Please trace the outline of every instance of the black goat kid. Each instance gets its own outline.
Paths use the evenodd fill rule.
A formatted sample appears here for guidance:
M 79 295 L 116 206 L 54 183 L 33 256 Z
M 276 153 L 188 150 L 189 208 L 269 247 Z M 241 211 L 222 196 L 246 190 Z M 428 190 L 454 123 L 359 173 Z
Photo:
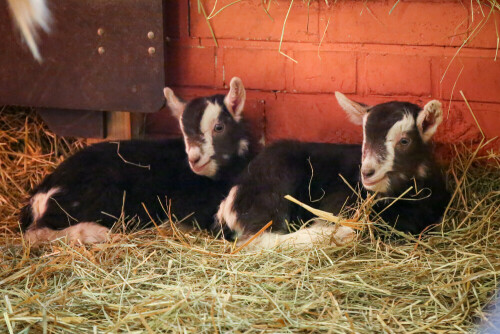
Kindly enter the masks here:
M 106 240 L 109 230 L 120 216 L 133 220 L 138 227 L 145 227 L 153 219 L 162 220 L 166 218 L 166 203 L 171 200 L 171 211 L 179 219 L 194 213 L 189 219 L 196 219 L 202 228 L 209 228 L 219 205 L 231 186 L 235 178 L 249 162 L 249 141 L 241 118 L 246 96 L 245 90 L 240 78 L 232 78 L 228 95 L 217 95 L 195 99 L 187 103 L 180 101 L 168 87 L 164 91 L 168 106 L 179 120 L 184 139 L 155 141 L 127 141 L 100 143 L 84 149 L 66 160 L 33 191 L 28 205 L 22 209 L 20 221 L 27 240 L 34 243 L 66 237 L 71 241 L 79 241 L 83 243 L 94 243 Z
M 261 234 L 252 244 L 256 247 L 265 248 L 284 243 L 306 246 L 325 236 L 334 237 L 341 244 L 356 236 L 352 228 L 332 226 L 318 221 L 310 226 L 289 234 L 285 221 L 304 220 L 314 218 L 307 211 L 285 199 L 285 195 L 290 194 L 302 202 L 337 215 L 343 206 L 353 204 L 357 198 L 339 175 L 343 176 L 350 185 L 355 186 L 361 183 L 361 193 L 366 197 L 367 192 L 377 192 L 379 200 L 373 208 L 383 219 L 401 231 L 419 233 L 428 226 L 439 222 L 449 198 L 441 171 L 433 160 L 429 142 L 442 120 L 441 102 L 432 100 L 423 109 L 411 103 L 391 102 L 368 107 L 350 100 L 342 94 L 337 92 L 337 100 L 353 122 L 363 126 L 363 146 L 314 143 L 302 143 L 295 141 L 280 141 L 266 148 L 250 163 L 239 180 L 222 203 L 217 214 L 216 224 L 222 224 L 226 230 L 232 231 L 232 237 L 236 234 L 242 242 L 258 231 L 267 223 L 273 220 L 272 231 Z M 386 209 L 393 200 L 412 187 L 412 190 Z

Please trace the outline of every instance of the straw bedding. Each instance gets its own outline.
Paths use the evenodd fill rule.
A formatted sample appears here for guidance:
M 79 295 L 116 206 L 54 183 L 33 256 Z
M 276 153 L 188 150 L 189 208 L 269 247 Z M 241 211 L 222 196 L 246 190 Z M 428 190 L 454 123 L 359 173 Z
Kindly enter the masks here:
M 165 225 L 160 228 L 121 236 L 106 244 L 86 247 L 58 242 L 40 249 L 23 248 L 17 231 L 16 210 L 20 208 L 29 188 L 55 168 L 62 158 L 84 146 L 84 141 L 59 139 L 46 128 L 30 110 L 4 108 L 0 113 L 0 314 L 0 333 L 87 333 L 120 332 L 144 333 L 167 332 L 205 333 L 223 332 L 258 333 L 262 332 L 399 333 L 461 333 L 475 330 L 492 309 L 489 304 L 495 293 L 500 269 L 500 156 L 492 154 L 487 157 L 478 157 L 471 152 L 457 153 L 449 168 L 450 187 L 456 191 L 443 226 L 419 239 L 408 236 L 396 239 L 374 237 L 367 229 L 353 244 L 341 247 L 325 244 L 306 251 L 281 248 L 255 253 L 245 250 L 231 255 L 232 246 L 200 232 L 182 232 Z M 490 165 L 482 163 L 488 158 Z

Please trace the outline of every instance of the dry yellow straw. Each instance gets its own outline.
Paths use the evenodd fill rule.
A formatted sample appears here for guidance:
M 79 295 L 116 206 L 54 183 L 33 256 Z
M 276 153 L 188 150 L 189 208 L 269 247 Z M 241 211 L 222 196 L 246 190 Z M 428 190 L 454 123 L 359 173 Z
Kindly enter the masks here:
M 301 202 L 290 195 L 286 195 L 284 198 L 300 206 L 318 217 L 327 221 L 331 222 L 355 229 L 362 230 L 359 223 L 354 223 L 343 220 L 336 216 L 331 213 L 322 210 L 316 209 L 308 205 Z

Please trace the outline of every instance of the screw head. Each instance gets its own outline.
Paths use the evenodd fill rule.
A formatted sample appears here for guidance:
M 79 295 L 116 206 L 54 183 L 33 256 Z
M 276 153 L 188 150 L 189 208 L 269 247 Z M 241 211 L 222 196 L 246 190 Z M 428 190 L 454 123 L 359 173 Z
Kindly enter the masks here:
M 104 34 L 104 29 L 102 28 L 98 28 L 97 33 L 100 37 L 101 36 Z
M 151 55 L 155 54 L 156 51 L 154 47 L 149 47 L 148 49 L 148 53 Z
M 105 53 L 105 48 L 101 46 L 101 47 L 98 48 L 98 53 L 101 55 Z
M 154 39 L 155 35 L 153 31 L 149 31 L 147 35 L 147 36 L 150 40 Z

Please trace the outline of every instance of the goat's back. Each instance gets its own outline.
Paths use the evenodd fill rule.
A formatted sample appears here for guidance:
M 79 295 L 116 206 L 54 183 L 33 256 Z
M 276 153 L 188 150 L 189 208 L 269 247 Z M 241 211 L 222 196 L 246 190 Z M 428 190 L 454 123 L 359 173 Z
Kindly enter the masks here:
M 245 170 L 240 179 L 237 200 L 234 204 L 235 211 L 242 214 L 241 221 L 250 223 L 245 224 L 245 230 L 253 232 L 260 229 L 260 225 L 253 222 L 271 219 L 275 222 L 274 229 L 285 230 L 286 226 L 280 226 L 278 222 L 305 221 L 313 217 L 309 212 L 283 198 L 287 194 L 292 195 L 302 202 L 317 207 L 327 209 L 331 212 L 338 212 L 347 200 L 353 201 L 352 191 L 339 174 L 350 184 L 355 188 L 359 180 L 359 169 L 362 146 L 320 143 L 305 143 L 289 140 L 285 140 L 274 143 L 269 146 L 254 159 Z M 254 202 L 255 194 L 260 194 Z M 259 214 L 267 216 L 261 218 Z
M 230 180 L 216 180 L 194 174 L 189 167 L 185 153 L 183 140 L 145 141 L 129 141 L 102 143 L 91 146 L 68 158 L 34 190 L 32 199 L 39 194 L 46 194 L 53 189 L 53 194 L 39 223 L 52 229 L 61 229 L 68 226 L 68 220 L 74 223 L 87 221 L 98 222 L 109 228 L 123 213 L 126 218 L 137 217 L 143 222 L 153 219 L 163 219 L 167 217 L 168 205 L 171 199 L 171 209 L 179 219 L 196 212 L 196 219 L 204 228 L 212 223 L 212 216 L 218 204 L 227 192 Z M 26 229 L 33 220 L 33 215 L 25 212 L 29 209 L 24 209 L 21 218 L 22 228 Z

